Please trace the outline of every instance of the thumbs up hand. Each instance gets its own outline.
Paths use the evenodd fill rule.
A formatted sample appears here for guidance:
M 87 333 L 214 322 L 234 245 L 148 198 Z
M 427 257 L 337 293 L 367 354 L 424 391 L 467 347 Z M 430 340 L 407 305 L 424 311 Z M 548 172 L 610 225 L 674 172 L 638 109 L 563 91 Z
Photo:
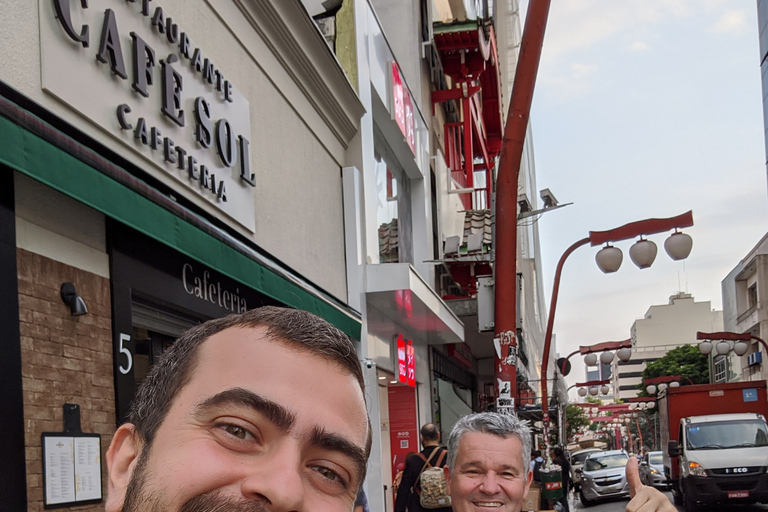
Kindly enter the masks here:
M 638 467 L 638 461 L 636 457 L 630 457 L 626 467 L 626 476 L 630 489 L 631 500 L 626 507 L 626 512 L 677 512 L 676 508 L 663 493 L 652 487 L 643 485 L 640 479 Z

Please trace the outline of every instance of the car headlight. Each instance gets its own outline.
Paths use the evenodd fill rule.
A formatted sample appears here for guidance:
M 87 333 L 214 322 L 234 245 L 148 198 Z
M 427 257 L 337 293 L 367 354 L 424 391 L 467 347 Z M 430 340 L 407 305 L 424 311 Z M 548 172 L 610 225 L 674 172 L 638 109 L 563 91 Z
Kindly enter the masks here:
M 707 476 L 704 468 L 699 464 L 695 462 L 690 462 L 688 463 L 689 467 L 690 475 L 695 476 L 705 477 Z
M 659 471 L 657 469 L 653 468 L 651 468 L 650 473 L 650 474 L 655 475 L 655 474 L 659 474 Z

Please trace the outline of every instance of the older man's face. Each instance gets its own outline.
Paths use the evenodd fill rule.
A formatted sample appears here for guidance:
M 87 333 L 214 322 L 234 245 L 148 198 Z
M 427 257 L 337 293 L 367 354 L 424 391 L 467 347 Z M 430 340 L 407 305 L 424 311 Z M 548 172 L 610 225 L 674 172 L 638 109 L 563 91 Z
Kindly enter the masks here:
M 176 512 L 221 510 L 248 511 L 346 512 L 351 510 L 366 461 L 364 457 L 368 423 L 362 392 L 355 378 L 330 361 L 267 339 L 261 329 L 231 328 L 214 335 L 202 345 L 190 382 L 180 391 L 148 450 L 130 434 L 131 426 L 126 424 L 118 431 L 107 455 L 110 476 L 106 512 Z
M 474 432 L 466 434 L 461 438 L 454 467 L 445 469 L 446 478 L 454 512 L 519 512 L 526 498 L 532 478 L 523 451 L 522 443 L 515 437 L 505 439 L 494 435 Z

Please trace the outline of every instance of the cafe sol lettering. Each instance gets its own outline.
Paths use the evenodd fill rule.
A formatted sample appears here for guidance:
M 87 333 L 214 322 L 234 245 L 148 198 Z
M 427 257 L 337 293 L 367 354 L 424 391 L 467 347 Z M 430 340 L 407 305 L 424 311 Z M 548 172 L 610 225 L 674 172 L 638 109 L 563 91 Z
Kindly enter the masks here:
M 101 25 L 97 27 L 84 23 L 76 24 L 71 0 L 52 0 L 56 18 L 64 32 L 71 40 L 82 46 L 82 50 L 94 52 L 97 63 L 120 80 L 129 82 L 137 101 L 159 93 L 161 100 L 160 113 L 181 129 L 191 122 L 196 144 L 195 148 L 186 147 L 162 132 L 160 126 L 151 126 L 145 117 L 132 117 L 133 110 L 130 103 L 120 103 L 114 110 L 120 129 L 132 132 L 135 141 L 153 152 L 159 151 L 165 164 L 185 173 L 189 180 L 198 184 L 200 190 L 208 193 L 217 202 L 226 203 L 228 199 L 226 175 L 238 169 L 241 185 L 255 187 L 255 176 L 250 169 L 249 139 L 236 132 L 228 119 L 216 115 L 217 105 L 235 102 L 235 88 L 212 60 L 206 57 L 200 48 L 193 45 L 190 38 L 161 7 L 150 0 L 123 0 L 129 4 L 136 4 L 136 14 L 142 16 L 167 47 L 153 47 L 135 31 L 130 32 L 130 47 L 123 47 L 128 37 L 119 32 L 117 15 L 113 9 L 105 9 Z M 190 113 L 184 106 L 186 84 L 178 66 L 187 66 L 209 93 L 194 98 L 194 110 Z M 199 151 L 213 151 L 225 171 L 217 176 L 209 166 L 200 162 Z M 79 0 L 80 9 L 88 9 L 88 0 Z

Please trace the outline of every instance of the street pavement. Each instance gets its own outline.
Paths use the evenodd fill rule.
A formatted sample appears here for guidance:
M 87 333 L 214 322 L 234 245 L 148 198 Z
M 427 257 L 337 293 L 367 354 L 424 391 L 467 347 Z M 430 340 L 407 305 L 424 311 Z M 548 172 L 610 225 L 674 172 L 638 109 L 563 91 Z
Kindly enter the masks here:
M 630 498 L 616 499 L 609 501 L 604 501 L 589 507 L 584 507 L 576 496 L 574 501 L 573 492 L 570 495 L 571 512 L 578 511 L 601 512 L 623 512 Z M 709 510 L 712 512 L 726 510 L 736 512 L 768 512 L 768 505 L 754 505 L 750 506 L 742 505 L 728 507 L 722 506 L 713 507 Z M 671 492 L 665 492 L 670 501 L 672 501 L 672 496 Z M 678 505 L 677 510 L 684 512 L 684 508 Z

